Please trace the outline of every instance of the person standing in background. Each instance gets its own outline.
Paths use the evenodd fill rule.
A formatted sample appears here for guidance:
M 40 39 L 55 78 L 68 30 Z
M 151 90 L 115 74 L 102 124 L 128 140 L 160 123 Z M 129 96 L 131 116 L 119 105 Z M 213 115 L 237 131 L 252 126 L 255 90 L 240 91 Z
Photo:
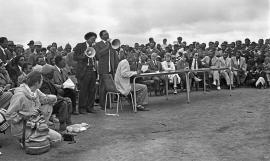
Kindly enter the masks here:
M 102 30 L 99 34 L 101 41 L 99 42 L 95 45 L 96 53 L 98 61 L 98 72 L 100 79 L 100 84 L 99 93 L 100 103 L 101 109 L 105 109 L 105 99 L 106 91 L 105 86 L 103 80 L 103 74 L 111 74 L 114 79 L 114 76 L 119 62 L 119 58 L 117 53 L 116 50 L 112 49 L 111 43 L 110 41 L 109 34 L 106 30 Z

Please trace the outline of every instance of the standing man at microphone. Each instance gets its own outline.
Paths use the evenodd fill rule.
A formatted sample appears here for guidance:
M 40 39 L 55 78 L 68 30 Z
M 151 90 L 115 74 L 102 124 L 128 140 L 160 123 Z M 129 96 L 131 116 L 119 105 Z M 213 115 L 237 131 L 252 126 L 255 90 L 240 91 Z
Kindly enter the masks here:
M 109 34 L 106 30 L 102 30 L 99 34 L 101 41 L 96 44 L 95 46 L 98 62 L 98 73 L 100 77 L 99 99 L 100 105 L 102 109 L 104 109 L 105 103 L 105 98 L 106 94 L 105 87 L 103 80 L 103 74 L 111 74 L 113 79 L 119 62 L 119 59 L 116 50 L 112 49 L 111 43 L 110 41 Z
M 96 83 L 97 73 L 97 68 L 96 55 L 93 57 L 88 57 L 85 52 L 90 52 L 91 46 L 92 48 L 94 44 L 97 37 L 97 36 L 94 32 L 90 32 L 86 34 L 85 34 L 84 38 L 86 41 L 82 43 L 78 43 L 73 50 L 74 50 L 74 56 L 73 58 L 76 62 L 77 60 L 76 76 L 78 80 L 80 92 L 79 90 L 79 113 L 81 114 L 85 114 L 86 112 L 91 113 L 97 113 L 94 109 L 94 105 L 96 89 L 95 87 Z

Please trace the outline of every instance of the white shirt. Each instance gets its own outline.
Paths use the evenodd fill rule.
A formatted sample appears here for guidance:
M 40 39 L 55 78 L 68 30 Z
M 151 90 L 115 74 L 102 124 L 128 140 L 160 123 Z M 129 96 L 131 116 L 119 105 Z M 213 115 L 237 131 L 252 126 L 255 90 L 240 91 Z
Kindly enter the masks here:
M 6 55 L 5 51 L 2 47 L 1 45 L 0 48 L 3 52 L 5 56 Z
M 18 67 L 22 73 L 22 67 L 18 65 Z

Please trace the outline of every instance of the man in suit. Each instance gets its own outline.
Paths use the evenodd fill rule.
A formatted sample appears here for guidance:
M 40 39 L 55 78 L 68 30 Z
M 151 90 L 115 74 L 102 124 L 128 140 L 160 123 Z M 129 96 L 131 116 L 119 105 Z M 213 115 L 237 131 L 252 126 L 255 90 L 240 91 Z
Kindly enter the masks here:
M 148 70 L 151 72 L 161 72 L 162 70 L 162 66 L 160 61 L 157 61 L 158 54 L 156 53 L 152 53 L 151 55 L 151 59 L 148 63 Z M 158 91 L 162 90 L 160 88 L 160 82 L 162 82 L 163 81 L 164 83 L 164 77 L 162 76 L 154 76 L 150 79 L 154 80 L 154 83 L 155 95 L 157 95 Z
M 90 32 L 86 34 L 85 33 L 84 39 L 87 41 L 80 43 L 79 43 L 75 46 L 74 51 L 73 59 L 78 62 L 77 63 L 76 70 L 76 75 L 79 85 L 80 92 L 79 93 L 79 113 L 83 114 L 86 112 L 91 113 L 95 113 L 94 106 L 95 97 L 96 89 L 97 69 L 96 54 L 94 57 L 90 58 L 86 56 L 86 52 L 88 52 L 95 42 L 97 36 L 94 32 Z
M 29 62 L 29 58 L 31 54 L 32 55 L 34 52 L 34 42 L 32 39 L 27 45 L 30 47 L 26 49 L 23 55 L 25 56 L 25 62 Z
M 231 70 L 232 66 L 232 60 L 229 56 L 228 50 L 227 52 L 226 50 L 223 56 L 224 61 L 225 59 L 225 67 L 230 68 Z M 230 77 L 230 81 L 232 88 L 236 88 L 235 87 L 233 84 L 233 79 L 234 81 L 233 76 L 233 71 L 226 70 L 228 71 L 226 71 Z
M 53 78 L 53 82 L 56 87 L 57 87 L 58 91 L 61 96 L 70 98 L 72 102 L 72 105 L 73 113 L 76 114 L 75 112 L 76 110 L 76 94 L 75 90 L 66 88 L 64 90 L 63 85 L 63 84 L 68 78 L 68 73 L 66 69 L 65 68 L 65 61 L 61 55 L 59 55 L 55 57 L 55 64 L 57 64 L 53 67 L 55 67 Z
M 230 59 L 232 59 L 233 69 L 239 70 L 237 71 L 233 71 L 234 75 L 235 77 L 236 75 L 237 85 L 238 86 L 239 86 L 244 83 L 245 80 L 247 75 L 247 66 L 246 61 L 244 57 L 241 57 L 241 53 L 242 52 L 238 51 L 236 52 L 236 56 L 234 56 Z
M 99 99 L 101 108 L 104 109 L 105 103 L 106 90 L 105 87 L 103 79 L 103 74 L 111 74 L 114 79 L 114 76 L 119 62 L 119 58 L 117 53 L 116 50 L 112 49 L 112 47 L 110 41 L 109 34 L 106 30 L 102 30 L 99 34 L 101 41 L 99 42 L 95 45 L 96 53 L 98 61 L 98 73 L 100 77 L 100 78 Z
M 225 78 L 227 85 L 228 89 L 230 86 L 230 79 L 228 73 L 227 74 L 226 70 L 222 70 L 218 71 L 219 70 L 214 70 L 213 72 L 212 70 L 213 78 L 213 84 L 218 87 L 217 88 L 218 90 L 222 89 L 220 87 L 220 76 L 223 76 Z M 216 51 L 214 56 L 211 60 L 211 67 L 214 68 L 224 68 L 226 67 L 226 63 L 225 59 L 221 56 L 221 51 Z
M 8 45 L 8 41 L 6 37 L 0 37 L 0 58 L 4 63 L 5 65 L 7 62 L 7 53 L 5 52 L 5 48 L 6 49 Z
M 202 63 L 201 59 L 199 58 L 199 54 L 197 53 L 195 53 L 193 57 L 190 61 L 190 63 L 189 61 L 190 67 L 188 67 L 192 70 L 197 70 L 204 67 L 204 65 Z M 196 71 L 194 72 L 193 72 L 195 77 L 203 78 L 203 76 L 204 78 L 203 73 L 199 72 L 201 73 L 197 73 Z M 205 80 L 208 85 L 210 84 L 209 81 L 209 74 L 208 72 L 204 73 L 206 74 L 206 80 Z M 208 88 L 207 90 L 209 90 Z

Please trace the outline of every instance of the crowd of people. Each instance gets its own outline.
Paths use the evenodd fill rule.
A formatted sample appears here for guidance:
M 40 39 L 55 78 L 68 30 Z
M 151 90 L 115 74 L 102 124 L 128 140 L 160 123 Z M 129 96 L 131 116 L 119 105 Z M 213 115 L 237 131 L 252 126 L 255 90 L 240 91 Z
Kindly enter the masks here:
M 250 87 L 265 88 L 270 85 L 270 76 L 268 72 L 270 69 L 270 39 L 260 39 L 256 42 L 251 42 L 247 37 L 243 42 L 239 40 L 232 42 L 225 41 L 221 43 L 217 41 L 206 43 L 195 42 L 188 44 L 180 37 L 170 45 L 165 38 L 162 43 L 155 42 L 154 38 L 149 38 L 149 42 L 146 44 L 135 43 L 134 46 L 122 45 L 117 48 L 113 48 L 109 34 L 106 30 L 102 30 L 98 35 L 102 40 L 96 43 L 97 34 L 93 32 L 86 33 L 84 37 L 85 41 L 77 44 L 73 49 L 69 43 L 65 47 L 59 46 L 55 42 L 45 48 L 40 41 L 30 41 L 26 49 L 21 45 L 9 40 L 5 37 L 0 37 L 0 100 L 1 108 L 6 109 L 6 117 L 11 126 L 11 133 L 21 141 L 23 128 L 23 120 L 28 120 L 33 115 L 40 112 L 44 117 L 46 124 L 50 125 L 58 121 L 60 125 L 59 131 L 65 131 L 66 127 L 72 124 L 72 115 L 91 113 L 96 113 L 94 105 L 98 98 L 101 109 L 105 110 L 106 82 L 106 75 L 111 75 L 115 82 L 116 89 L 122 94 L 127 96 L 134 88 L 131 82 L 134 75 L 147 72 L 152 72 L 171 71 L 185 69 L 191 69 L 189 76 L 190 80 L 187 83 L 184 74 L 173 74 L 168 76 L 169 84 L 171 82 L 174 94 L 177 94 L 180 89 L 184 89 L 186 83 L 198 88 L 203 79 L 206 79 L 208 89 L 217 89 L 233 87 Z M 148 90 L 153 89 L 156 95 L 164 90 L 163 84 L 166 80 L 164 76 L 151 76 L 138 79 L 135 85 L 137 95 L 137 109 L 143 111 L 149 110 L 144 106 L 148 104 Z M 60 141 L 61 137 L 59 133 L 50 128 L 47 134 L 52 142 Z M 208 71 L 205 78 L 202 73 L 195 71 L 201 68 L 229 68 L 222 70 Z M 75 88 L 65 88 L 63 84 L 70 78 L 75 85 Z M 28 132 L 26 138 L 31 138 L 32 133 Z M 88 52 L 93 52 L 93 48 L 95 53 L 89 56 Z M 30 132 L 33 127 L 27 127 Z

